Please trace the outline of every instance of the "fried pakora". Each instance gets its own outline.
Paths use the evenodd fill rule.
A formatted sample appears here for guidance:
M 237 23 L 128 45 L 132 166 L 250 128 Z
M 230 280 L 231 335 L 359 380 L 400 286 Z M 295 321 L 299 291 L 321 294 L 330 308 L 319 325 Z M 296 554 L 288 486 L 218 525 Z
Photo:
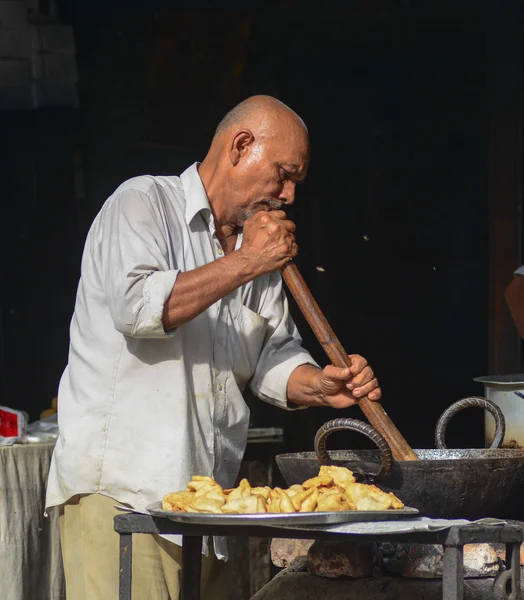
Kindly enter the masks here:
M 284 490 L 278 487 L 260 486 L 252 487 L 247 479 L 242 479 L 237 487 L 224 489 L 211 477 L 194 475 L 185 490 L 165 495 L 162 501 L 162 508 L 167 511 L 180 512 L 223 514 L 291 513 L 345 511 L 395 510 L 402 509 L 405 505 L 392 493 L 387 493 L 374 485 L 357 483 L 352 471 L 344 467 L 332 466 L 321 466 L 318 475 L 305 481 L 301 484 L 295 484 Z

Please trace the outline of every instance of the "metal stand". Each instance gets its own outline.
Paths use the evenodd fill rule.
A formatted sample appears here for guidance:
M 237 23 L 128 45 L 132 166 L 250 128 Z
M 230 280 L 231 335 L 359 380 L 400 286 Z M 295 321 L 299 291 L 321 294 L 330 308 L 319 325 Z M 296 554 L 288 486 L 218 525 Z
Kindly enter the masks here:
M 132 594 L 131 588 L 132 576 L 132 533 L 120 533 L 120 561 L 119 584 L 119 595 L 120 599 L 127 599 L 131 600 Z
M 463 546 L 453 547 L 455 546 L 444 546 L 443 573 L 442 581 L 443 591 L 443 600 L 449 600 L 462 599 L 464 596 L 463 558 Z
M 202 536 L 183 536 L 183 543 L 182 568 L 181 596 L 181 600 L 185 600 L 200 599 L 201 566 Z
M 520 600 L 522 596 L 520 584 L 520 544 L 506 544 L 506 565 L 510 565 L 510 568 L 500 574 L 496 579 L 494 583 L 494 596 L 496 600 Z
M 486 543 L 505 543 L 506 549 L 506 570 L 495 579 L 493 591 L 495 600 L 521 600 L 520 553 L 520 547 L 523 537 L 522 529 L 513 525 L 499 526 L 473 524 L 468 526 L 453 527 L 449 529 L 444 543 L 443 584 L 443 600 L 462 600 L 464 596 L 464 579 L 463 550 L 465 544 Z M 519 537 L 517 529 L 521 529 Z
M 464 582 L 463 549 L 465 544 L 484 543 L 504 543 L 506 547 L 506 561 L 507 569 L 496 578 L 493 589 L 495 600 L 521 600 L 520 569 L 520 548 L 524 534 L 522 527 L 508 524 L 500 525 L 474 524 L 452 527 L 444 531 L 431 531 L 411 534 L 377 535 L 364 535 L 333 533 L 326 528 L 318 527 L 300 528 L 252 525 L 200 525 L 174 522 L 168 519 L 133 513 L 116 515 L 114 522 L 115 531 L 120 534 L 120 600 L 132 600 L 131 590 L 132 578 L 132 543 L 131 538 L 133 533 L 161 534 L 183 534 L 183 546 L 182 585 L 181 592 L 182 600 L 200 600 L 200 584 L 202 536 L 236 536 L 342 540 L 357 544 L 388 541 L 402 543 L 441 544 L 444 548 L 444 564 L 442 594 L 442 600 L 464 600 Z

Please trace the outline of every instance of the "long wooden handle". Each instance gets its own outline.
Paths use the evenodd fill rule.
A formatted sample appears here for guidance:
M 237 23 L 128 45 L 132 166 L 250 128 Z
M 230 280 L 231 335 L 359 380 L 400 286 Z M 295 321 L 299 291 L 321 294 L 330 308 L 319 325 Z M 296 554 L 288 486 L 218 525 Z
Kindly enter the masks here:
M 316 336 L 334 366 L 343 368 L 351 365 L 351 361 L 318 305 L 296 265 L 290 264 L 283 268 L 283 277 L 289 289 Z M 372 425 L 387 441 L 396 460 L 417 460 L 418 458 L 389 417 L 380 403 L 371 401 L 366 397 L 359 400 L 358 404 Z

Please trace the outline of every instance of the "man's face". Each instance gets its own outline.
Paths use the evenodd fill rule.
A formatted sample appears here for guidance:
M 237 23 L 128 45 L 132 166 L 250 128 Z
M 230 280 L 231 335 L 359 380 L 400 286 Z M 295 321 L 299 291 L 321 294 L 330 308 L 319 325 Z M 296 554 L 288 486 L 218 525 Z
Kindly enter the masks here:
M 259 211 L 268 211 L 281 209 L 287 205 L 293 204 L 295 197 L 295 189 L 297 184 L 305 179 L 309 160 L 309 145 L 307 134 L 300 128 L 296 127 L 283 136 L 277 135 L 260 141 L 256 140 L 249 146 L 232 173 L 232 201 L 237 218 L 237 224 L 241 225 Z

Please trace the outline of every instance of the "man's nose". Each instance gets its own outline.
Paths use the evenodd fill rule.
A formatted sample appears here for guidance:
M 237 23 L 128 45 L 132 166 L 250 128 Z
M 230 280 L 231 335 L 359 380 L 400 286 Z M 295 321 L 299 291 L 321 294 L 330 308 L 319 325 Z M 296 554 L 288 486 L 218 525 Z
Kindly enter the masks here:
M 291 181 L 286 181 L 279 196 L 279 200 L 287 205 L 293 205 L 295 198 L 295 183 Z

